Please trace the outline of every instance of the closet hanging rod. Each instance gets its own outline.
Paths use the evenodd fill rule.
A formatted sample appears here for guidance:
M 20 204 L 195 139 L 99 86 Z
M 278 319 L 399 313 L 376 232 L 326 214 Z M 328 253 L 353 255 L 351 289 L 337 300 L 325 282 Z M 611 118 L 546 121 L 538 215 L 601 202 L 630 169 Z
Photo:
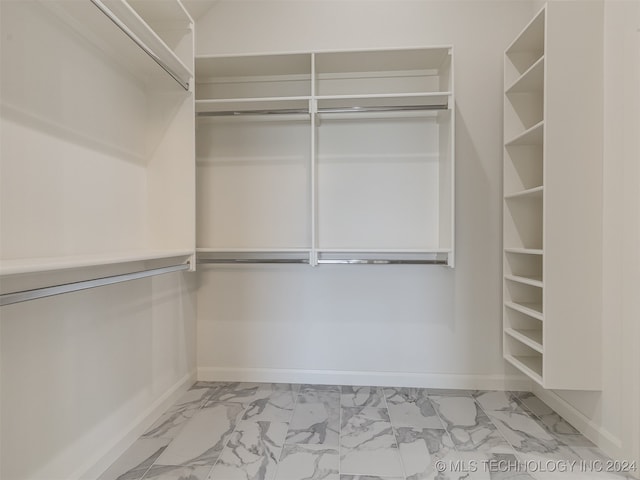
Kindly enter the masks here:
M 412 105 L 390 106 L 363 106 L 341 107 L 332 107 L 318 108 L 317 112 L 321 114 L 328 113 L 349 113 L 372 112 L 388 112 L 411 111 L 419 111 L 442 110 L 448 109 L 448 104 L 430 104 L 428 105 Z
M 447 265 L 447 261 L 439 259 L 425 259 L 423 260 L 415 259 L 345 259 L 318 259 L 318 264 L 364 264 L 387 265 L 395 264 L 400 265 Z
M 129 273 L 105 277 L 40 288 L 9 293 L 0 295 L 0 306 L 8 305 L 52 296 L 104 286 L 158 275 L 187 270 L 190 268 L 189 264 L 175 265 Z
M 341 107 L 326 107 L 317 109 L 317 113 L 321 114 L 330 113 L 351 113 L 382 112 L 419 111 L 448 110 L 448 104 L 431 104 L 429 105 L 415 105 L 393 106 L 363 106 Z M 309 114 L 308 108 L 300 108 L 298 109 L 278 109 L 240 110 L 220 111 L 198 112 L 197 115 L 201 117 L 232 116 L 255 115 L 281 115 L 304 114 Z
M 297 109 L 279 109 L 269 110 L 267 109 L 251 110 L 212 111 L 208 112 L 198 112 L 197 115 L 202 117 L 225 116 L 259 115 L 281 115 L 304 114 L 309 114 L 309 108 L 299 108 Z
M 187 91 L 189 90 L 189 80 L 184 80 L 156 54 L 129 28 L 100 0 L 90 0 L 96 7 L 124 33 L 141 49 L 154 61 L 181 86 Z
M 305 258 L 296 259 L 292 258 L 288 259 L 284 258 L 243 258 L 245 259 L 237 258 L 212 258 L 208 259 L 198 259 L 197 263 L 200 264 L 308 264 L 309 260 Z

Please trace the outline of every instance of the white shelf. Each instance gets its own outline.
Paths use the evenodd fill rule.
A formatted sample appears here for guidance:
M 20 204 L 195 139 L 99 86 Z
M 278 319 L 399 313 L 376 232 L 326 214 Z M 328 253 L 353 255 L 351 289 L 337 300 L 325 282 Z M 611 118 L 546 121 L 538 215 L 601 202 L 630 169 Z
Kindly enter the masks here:
M 532 286 L 543 288 L 543 284 L 542 277 L 529 277 L 514 275 L 505 275 L 505 279 L 525 284 Z
M 505 146 L 536 145 L 542 145 L 543 141 L 543 133 L 544 121 L 540 121 L 520 134 L 508 141 Z
M 530 255 L 543 255 L 543 250 L 541 249 L 518 248 L 517 248 L 506 248 L 503 250 L 507 253 L 512 253 Z
M 511 94 L 535 92 L 539 92 L 543 90 L 544 78 L 544 56 L 542 56 L 509 87 L 505 92 L 507 95 Z
M 543 344 L 543 335 L 541 329 L 522 329 L 506 328 L 505 333 L 517 340 L 521 342 L 540 353 L 544 353 Z
M 542 195 L 544 190 L 544 186 L 540 186 L 528 189 L 518 192 L 506 195 L 503 197 L 507 200 L 514 199 L 523 199 L 534 198 L 538 199 L 542 198 Z
M 542 304 L 536 303 L 519 303 L 507 301 L 504 306 L 525 314 L 531 317 L 542 321 L 544 320 Z
M 110 265 L 133 262 L 155 260 L 178 257 L 188 257 L 193 255 L 194 251 L 180 250 L 151 250 L 149 251 L 135 251 L 107 254 L 62 256 L 58 257 L 27 258 L 3 260 L 0 263 L 0 276 L 10 275 L 26 274 L 92 267 Z
M 520 370 L 543 387 L 544 384 L 542 374 L 542 356 L 506 355 L 505 355 L 505 359 L 515 367 Z

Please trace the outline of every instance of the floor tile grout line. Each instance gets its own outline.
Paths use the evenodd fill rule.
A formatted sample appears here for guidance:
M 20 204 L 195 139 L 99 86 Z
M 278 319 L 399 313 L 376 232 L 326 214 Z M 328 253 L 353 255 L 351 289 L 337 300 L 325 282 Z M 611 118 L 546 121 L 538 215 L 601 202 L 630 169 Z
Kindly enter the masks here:
M 544 422 L 541 415 L 539 415 L 530 408 L 526 406 L 519 397 L 515 397 L 516 402 L 531 416 L 538 420 L 542 424 L 543 428 L 551 434 L 555 438 L 560 441 L 562 441 L 556 435 Z M 585 437 L 581 432 L 570 423 L 563 417 L 549 407 L 553 414 L 557 415 L 559 417 L 577 431 L 578 433 L 574 434 L 570 433 L 564 435 L 581 436 Z M 537 398 L 541 402 L 545 405 L 547 405 L 531 392 L 529 392 Z
M 343 410 L 342 403 L 343 390 L 344 386 L 340 385 L 339 406 L 339 415 L 338 420 L 339 418 L 338 429 L 338 444 L 337 448 L 338 452 L 338 480 L 340 480 L 342 476 L 342 414 Z
M 435 404 L 434 400 L 431 397 L 433 396 L 427 391 L 427 398 L 435 412 L 443 427 L 455 452 L 460 453 L 461 452 L 456 445 L 451 434 L 449 430 L 449 423 L 444 421 L 438 409 Z M 436 396 L 438 395 L 433 395 Z
M 298 404 L 299 396 L 299 389 L 294 393 L 294 384 L 289 384 L 291 388 L 291 391 L 293 399 L 293 404 L 292 408 L 291 413 L 287 422 L 286 423 L 287 427 L 283 441 L 282 447 L 276 463 L 276 467 L 273 478 L 276 479 L 278 478 L 278 472 L 280 468 L 281 463 L 285 448 L 286 444 L 287 436 L 295 410 Z
M 394 425 L 389 408 L 386 393 L 384 387 L 379 387 L 382 394 L 382 396 L 389 418 L 389 422 L 391 426 L 397 448 L 398 454 L 402 470 L 402 479 L 406 480 L 407 477 L 407 473 L 405 465 L 404 460 L 400 451 L 400 444 L 397 433 L 397 429 Z
M 498 432 L 511 448 L 513 451 L 516 458 L 520 464 L 525 465 L 527 460 L 521 456 L 519 451 L 516 448 L 509 440 L 500 427 L 494 423 L 490 416 L 488 412 L 491 411 L 496 411 L 494 410 L 486 410 L 480 403 L 475 397 L 474 400 L 489 419 L 493 424 Z M 535 480 L 540 480 L 540 477 L 534 474 L 537 472 L 529 472 L 525 471 L 525 473 Z

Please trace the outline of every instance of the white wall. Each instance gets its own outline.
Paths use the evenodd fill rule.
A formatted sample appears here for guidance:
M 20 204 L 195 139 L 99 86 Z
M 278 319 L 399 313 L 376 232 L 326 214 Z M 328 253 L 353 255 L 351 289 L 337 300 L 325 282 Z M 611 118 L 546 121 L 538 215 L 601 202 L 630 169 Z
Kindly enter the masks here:
M 224 54 L 443 45 L 454 44 L 457 111 L 456 152 L 456 269 L 427 266 L 283 266 L 199 267 L 198 319 L 198 376 L 203 379 L 241 379 L 393 384 L 483 388 L 504 388 L 506 379 L 522 379 L 501 360 L 501 333 L 502 75 L 504 49 L 531 17 L 531 5 L 527 2 L 489 1 L 224 1 L 220 1 L 197 23 L 196 54 Z M 523 381 L 510 387 L 529 385 Z
M 550 403 L 611 455 L 640 463 L 640 328 L 640 301 L 637 296 L 640 289 L 640 161 L 640 38 L 640 2 L 629 0 L 606 0 L 604 4 L 604 86 L 604 155 L 603 184 L 604 190 L 603 235 L 603 392 L 546 392 L 537 388 L 535 392 Z
M 114 460 L 120 450 L 139 436 L 144 428 L 170 405 L 174 393 L 193 384 L 195 365 L 195 276 L 186 274 L 172 274 L 131 282 L 2 307 L 1 317 L 2 415 L 2 479 L 75 479 L 90 470 L 94 475 Z

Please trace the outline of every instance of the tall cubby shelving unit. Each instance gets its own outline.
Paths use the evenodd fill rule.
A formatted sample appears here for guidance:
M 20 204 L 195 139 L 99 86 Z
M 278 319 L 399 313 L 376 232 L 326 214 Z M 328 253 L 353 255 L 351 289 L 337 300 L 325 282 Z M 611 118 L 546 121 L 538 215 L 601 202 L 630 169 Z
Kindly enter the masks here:
M 193 21 L 179 0 L 97 0 L 69 2 L 55 0 L 44 2 L 7 2 L 3 4 L 2 139 L 1 183 L 1 272 L 4 286 L 11 279 L 33 274 L 38 284 L 48 275 L 53 283 L 57 273 L 69 280 L 79 268 L 82 278 L 122 273 L 141 268 L 139 261 L 151 264 L 195 264 L 195 164 L 193 72 L 194 68 L 194 48 Z
M 209 263 L 246 262 L 321 263 L 430 263 L 454 266 L 454 112 L 452 47 L 326 52 L 233 56 L 202 56 L 196 58 L 197 164 L 197 246 L 199 261 Z
M 505 52 L 504 81 L 504 270 L 504 358 L 542 387 L 554 389 L 598 390 L 601 383 L 601 325 L 602 127 L 602 82 L 598 75 L 602 67 L 601 45 L 598 33 L 602 28 L 597 7 L 586 2 L 555 2 L 546 5 L 523 30 Z

